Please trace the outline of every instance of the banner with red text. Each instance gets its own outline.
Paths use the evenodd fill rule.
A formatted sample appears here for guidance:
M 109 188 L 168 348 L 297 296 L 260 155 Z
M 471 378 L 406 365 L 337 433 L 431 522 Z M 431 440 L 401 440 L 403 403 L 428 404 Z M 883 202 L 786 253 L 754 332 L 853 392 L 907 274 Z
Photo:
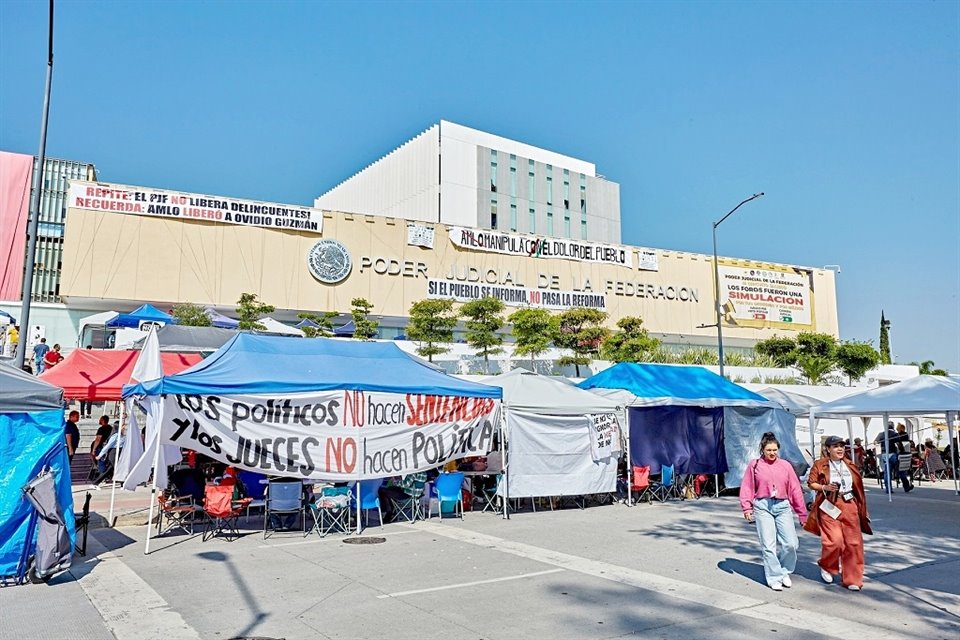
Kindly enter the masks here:
M 483 456 L 491 450 L 499 423 L 501 402 L 493 399 L 354 391 L 334 391 L 269 397 L 256 395 L 219 396 L 209 395 L 167 395 L 163 401 L 162 442 L 193 450 L 230 465 L 263 474 L 336 481 L 400 476 L 437 467 L 451 460 L 469 456 Z
M 239 225 L 321 233 L 323 216 L 321 210 L 302 206 L 259 202 L 239 199 L 96 182 L 77 181 L 70 181 L 67 206 L 71 208 L 184 220 L 219 222 Z
M 787 328 L 797 330 L 814 328 L 812 277 L 810 271 L 779 265 L 735 262 L 721 259 L 718 263 L 720 302 L 724 315 L 725 322 L 739 326 Z

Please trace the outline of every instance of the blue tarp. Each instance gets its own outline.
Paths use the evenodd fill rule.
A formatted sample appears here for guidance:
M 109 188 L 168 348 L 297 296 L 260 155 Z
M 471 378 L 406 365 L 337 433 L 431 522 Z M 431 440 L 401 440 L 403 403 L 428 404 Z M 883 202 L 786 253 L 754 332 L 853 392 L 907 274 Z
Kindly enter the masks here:
M 125 386 L 122 395 L 193 394 L 201 395 L 287 393 L 339 390 L 356 390 L 403 393 L 493 398 L 502 398 L 502 389 L 461 380 L 437 371 L 414 360 L 392 343 L 349 341 L 324 338 L 293 340 L 282 337 L 240 333 L 204 361 L 185 371 L 150 383 Z
M 354 321 L 350 320 L 342 326 L 334 328 L 333 334 L 336 336 L 353 336 L 356 331 L 356 327 Z
M 157 309 L 149 304 L 145 304 L 131 312 L 126 314 L 120 314 L 105 324 L 109 327 L 131 327 L 135 328 L 139 327 L 141 322 L 156 322 L 168 324 L 173 322 L 173 316 Z
M 729 406 L 757 406 L 776 407 L 776 404 L 702 367 L 658 364 L 619 363 L 581 382 L 578 386 L 584 389 L 601 389 L 620 390 L 627 392 L 618 395 L 608 394 L 623 402 L 624 406 L 695 406 L 706 407 Z
M 37 530 L 33 506 L 23 498 L 22 488 L 48 464 L 55 472 L 57 497 L 63 510 L 72 543 L 75 543 L 74 517 L 69 464 L 64 439 L 64 411 L 60 407 L 27 413 L 12 413 L 0 412 L 0 579 L 16 576 L 24 559 L 34 553 Z
M 239 321 L 225 316 L 212 308 L 205 308 L 205 314 L 211 319 L 211 326 L 218 328 L 235 329 L 239 327 Z
M 674 465 L 674 471 L 681 474 L 704 473 L 710 474 L 725 473 L 728 469 L 724 445 L 724 408 L 678 407 L 658 406 L 660 407 L 628 408 L 628 422 L 630 429 L 630 445 L 631 463 L 635 466 L 651 466 L 651 473 L 659 473 L 662 465 Z

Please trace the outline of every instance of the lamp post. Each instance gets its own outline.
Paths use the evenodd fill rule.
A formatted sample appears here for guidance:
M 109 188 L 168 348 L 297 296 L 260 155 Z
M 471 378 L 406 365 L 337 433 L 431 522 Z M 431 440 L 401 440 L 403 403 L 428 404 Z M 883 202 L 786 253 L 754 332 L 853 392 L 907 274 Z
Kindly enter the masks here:
M 764 195 L 764 192 L 759 192 L 742 201 L 720 219 L 713 223 L 713 251 L 714 273 L 715 278 L 714 285 L 714 296 L 716 319 L 716 323 L 718 338 L 718 355 L 720 376 L 724 377 L 724 358 L 722 328 L 722 316 L 720 304 L 719 281 L 718 255 L 717 250 L 717 228 L 722 223 L 743 205 Z

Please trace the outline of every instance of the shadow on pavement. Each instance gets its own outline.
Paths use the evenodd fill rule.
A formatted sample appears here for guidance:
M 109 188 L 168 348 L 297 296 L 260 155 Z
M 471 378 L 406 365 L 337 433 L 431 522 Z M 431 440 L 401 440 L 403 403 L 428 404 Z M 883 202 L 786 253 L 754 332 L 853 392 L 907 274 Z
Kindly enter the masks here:
M 222 563 L 230 575 L 229 587 L 239 592 L 252 616 L 251 620 L 241 629 L 235 633 L 228 634 L 228 637 L 245 637 L 268 618 L 270 614 L 264 612 L 250 590 L 242 574 L 237 569 L 234 564 L 225 553 L 218 551 L 205 551 L 195 554 L 198 558 L 211 562 Z

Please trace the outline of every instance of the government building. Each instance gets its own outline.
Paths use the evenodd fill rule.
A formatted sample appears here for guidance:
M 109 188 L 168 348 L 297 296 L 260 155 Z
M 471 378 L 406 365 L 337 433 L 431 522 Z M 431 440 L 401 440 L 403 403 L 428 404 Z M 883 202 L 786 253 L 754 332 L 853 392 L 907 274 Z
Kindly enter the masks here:
M 409 306 L 424 298 L 450 298 L 461 303 L 493 294 L 507 304 L 507 314 L 526 305 L 557 311 L 583 306 L 606 311 L 610 328 L 623 316 L 641 316 L 647 329 L 669 347 L 717 345 L 715 323 L 712 256 L 621 244 L 619 186 L 598 175 L 593 164 L 443 121 L 319 196 L 311 206 L 247 201 L 224 195 L 184 193 L 148 186 L 124 185 L 77 177 L 69 181 L 65 199 L 61 260 L 55 309 L 34 310 L 31 324 L 47 322 L 47 339 L 75 348 L 80 317 L 103 311 L 128 311 L 146 301 L 164 310 L 186 301 L 233 315 L 240 294 L 251 293 L 277 309 L 272 317 L 295 324 L 297 312 L 348 314 L 353 297 L 370 300 L 385 340 L 404 336 Z M 831 270 L 753 261 L 748 258 L 721 258 L 719 265 L 725 348 L 737 351 L 775 334 L 815 331 L 839 335 L 834 274 Z M 18 315 L 20 302 L 4 300 L 0 308 Z

